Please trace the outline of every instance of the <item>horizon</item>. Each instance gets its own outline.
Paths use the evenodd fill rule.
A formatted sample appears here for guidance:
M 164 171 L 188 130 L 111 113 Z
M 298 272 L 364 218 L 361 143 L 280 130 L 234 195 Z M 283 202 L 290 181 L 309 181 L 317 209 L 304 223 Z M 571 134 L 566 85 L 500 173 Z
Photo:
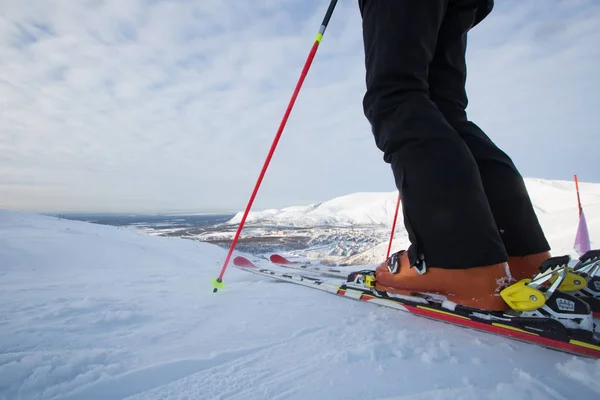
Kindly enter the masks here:
M 23 1 L 1 7 L 0 36 L 0 86 L 4 118 L 0 119 L 0 209 L 41 212 L 166 214 L 171 213 L 228 213 L 243 212 L 325 12 L 328 3 L 285 0 L 257 4 L 246 0 L 228 6 L 219 1 L 158 3 L 141 0 L 101 0 L 90 3 L 40 4 L 34 7 Z M 596 129 L 600 125 L 599 72 L 600 2 L 590 0 L 525 3 L 511 0 L 497 4 L 491 14 L 469 34 L 467 91 L 469 116 L 509 155 L 526 178 L 568 181 L 577 173 L 581 182 L 600 183 L 600 164 L 590 151 L 600 144 Z M 365 81 L 360 14 L 356 3 L 339 1 L 274 155 L 252 210 L 320 203 L 350 193 L 395 191 L 393 175 L 376 146 L 362 108 Z
M 0 210 L 23 212 L 28 212 L 45 215 L 54 216 L 66 215 L 71 216 L 124 216 L 128 215 L 135 216 L 175 216 L 179 215 L 183 216 L 202 215 L 234 215 L 244 212 L 245 206 L 237 210 L 169 210 L 156 210 L 138 211 L 134 210 L 106 211 L 83 210 L 79 211 L 65 210 L 12 210 L 0 207 Z M 396 189 L 391 191 L 360 191 L 347 193 L 320 201 L 309 203 L 300 203 L 288 204 L 277 207 L 258 208 L 253 206 L 249 212 L 261 212 L 274 209 L 279 210 L 290 207 L 305 206 L 320 204 L 342 197 L 349 196 L 360 193 L 373 193 L 388 194 L 397 192 Z M 573 191 L 576 188 L 574 179 L 569 180 L 563 179 L 551 179 L 532 177 L 524 177 L 525 182 L 530 181 L 542 181 L 550 183 L 558 183 L 573 184 Z M 585 198 L 586 192 L 584 187 L 587 185 L 600 185 L 600 182 L 595 182 L 583 181 L 578 177 L 581 195 Z

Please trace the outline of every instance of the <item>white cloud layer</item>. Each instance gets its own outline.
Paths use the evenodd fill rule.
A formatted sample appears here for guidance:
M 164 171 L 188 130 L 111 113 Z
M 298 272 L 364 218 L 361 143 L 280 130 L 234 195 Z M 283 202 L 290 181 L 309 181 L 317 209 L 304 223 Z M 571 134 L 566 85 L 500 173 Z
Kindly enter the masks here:
M 238 210 L 245 206 L 327 7 L 327 1 L 275 0 L 264 1 L 232 0 L 175 1 L 109 0 L 67 1 L 0 0 L 0 208 L 39 210 L 135 211 Z M 469 116 L 511 155 L 525 176 L 569 180 L 575 172 L 585 181 L 600 181 L 599 140 L 600 3 L 596 1 L 500 1 L 491 15 L 469 35 Z M 361 104 L 365 87 L 361 24 L 356 1 L 339 1 L 328 29 L 278 147 L 255 204 L 255 209 L 319 201 L 353 191 L 394 191 L 392 175 L 374 144 Z

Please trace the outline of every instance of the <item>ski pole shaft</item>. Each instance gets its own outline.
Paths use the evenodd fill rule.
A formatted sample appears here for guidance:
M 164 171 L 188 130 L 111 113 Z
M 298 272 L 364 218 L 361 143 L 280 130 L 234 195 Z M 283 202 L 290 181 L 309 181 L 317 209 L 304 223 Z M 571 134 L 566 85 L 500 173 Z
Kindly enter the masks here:
M 275 150 L 286 124 L 295 102 L 318 48 L 334 10 L 337 0 L 331 0 L 324 18 L 316 38 L 310 51 L 298 81 L 274 139 L 267 156 L 243 215 L 218 277 L 212 281 L 214 287 L 213 292 L 217 292 L 219 288 L 224 288 L 223 277 L 236 245 L 248 215 Z
M 396 225 L 398 212 L 401 199 L 400 197 L 400 193 L 399 192 L 396 205 L 394 217 L 388 247 L 386 257 L 386 261 L 389 257 L 390 253 L 394 234 Z
M 579 187 L 578 178 L 576 174 L 575 173 L 574 177 L 576 188 L 577 197 L 578 205 L 579 215 L 581 218 L 582 211 L 582 207 L 580 199 Z

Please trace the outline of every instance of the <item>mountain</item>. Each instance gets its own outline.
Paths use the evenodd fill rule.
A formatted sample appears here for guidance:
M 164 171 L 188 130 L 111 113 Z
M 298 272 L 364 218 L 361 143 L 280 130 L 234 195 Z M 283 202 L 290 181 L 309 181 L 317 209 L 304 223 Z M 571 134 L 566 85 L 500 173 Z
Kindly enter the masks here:
M 293 206 L 280 209 L 270 209 L 262 211 L 251 211 L 247 218 L 246 223 L 255 223 L 285 226 L 328 226 L 377 225 L 391 228 L 398 194 L 397 192 L 369 192 L 365 193 L 355 193 L 335 198 L 320 204 Z M 546 214 L 561 211 L 571 211 L 577 209 L 577 200 L 574 182 L 531 178 L 525 178 L 526 186 L 538 214 Z M 584 206 L 596 204 L 600 204 L 600 183 L 580 183 L 581 200 Z M 227 223 L 234 224 L 239 224 L 243 215 L 242 211 L 238 213 Z
M 398 193 L 393 191 L 382 193 L 357 193 L 339 197 L 323 203 L 305 206 L 297 206 L 249 213 L 247 224 L 273 225 L 291 227 L 317 227 L 342 228 L 371 226 L 372 237 L 382 240 L 379 244 L 369 245 L 367 250 L 348 256 L 341 256 L 327 253 L 337 253 L 320 244 L 319 251 L 295 252 L 299 255 L 311 255 L 326 258 L 331 262 L 350 265 L 361 265 L 378 263 L 385 259 Z M 578 211 L 576 190 L 573 182 L 532 178 L 526 178 L 525 182 L 541 224 L 555 253 L 568 253 L 574 256 L 573 243 L 578 223 Z M 580 193 L 593 245 L 600 245 L 596 238 L 600 237 L 600 183 L 580 183 Z M 392 251 L 404 249 L 409 245 L 408 235 L 403 225 L 401 204 L 392 247 Z M 227 223 L 240 224 L 242 213 L 239 213 Z M 339 242 L 336 247 L 344 247 L 346 242 Z M 363 229 L 360 234 L 367 235 L 370 231 Z M 360 242 L 360 237 L 355 237 L 349 240 Z M 344 231 L 340 230 L 337 236 L 342 236 Z M 314 235 L 319 234 L 316 229 Z
M 389 193 L 369 192 L 365 193 L 355 193 L 333 199 L 320 204 L 288 207 L 280 209 L 271 209 L 255 212 L 250 212 L 245 223 L 256 223 L 272 225 L 299 227 L 330 226 L 373 225 L 382 225 L 393 219 L 394 212 L 398 194 L 393 192 Z M 234 224 L 239 224 L 244 213 L 239 212 L 227 223 Z

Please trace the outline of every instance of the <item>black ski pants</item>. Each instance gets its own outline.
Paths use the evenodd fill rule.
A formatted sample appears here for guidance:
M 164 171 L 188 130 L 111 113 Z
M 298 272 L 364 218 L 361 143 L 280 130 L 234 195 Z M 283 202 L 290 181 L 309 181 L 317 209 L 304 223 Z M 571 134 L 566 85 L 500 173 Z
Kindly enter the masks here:
M 419 258 L 424 259 L 427 265 L 443 268 L 468 268 L 505 262 L 508 256 L 524 256 L 549 250 L 549 246 L 536 216 L 522 177 L 510 158 L 475 124 L 467 119 L 466 68 L 465 56 L 467 32 L 490 11 L 486 0 L 358 0 L 362 17 L 366 73 L 366 91 L 363 103 L 365 114 L 371 125 L 376 144 L 391 165 L 396 184 L 402 199 L 404 223 L 410 238 L 409 255 L 413 263 Z

